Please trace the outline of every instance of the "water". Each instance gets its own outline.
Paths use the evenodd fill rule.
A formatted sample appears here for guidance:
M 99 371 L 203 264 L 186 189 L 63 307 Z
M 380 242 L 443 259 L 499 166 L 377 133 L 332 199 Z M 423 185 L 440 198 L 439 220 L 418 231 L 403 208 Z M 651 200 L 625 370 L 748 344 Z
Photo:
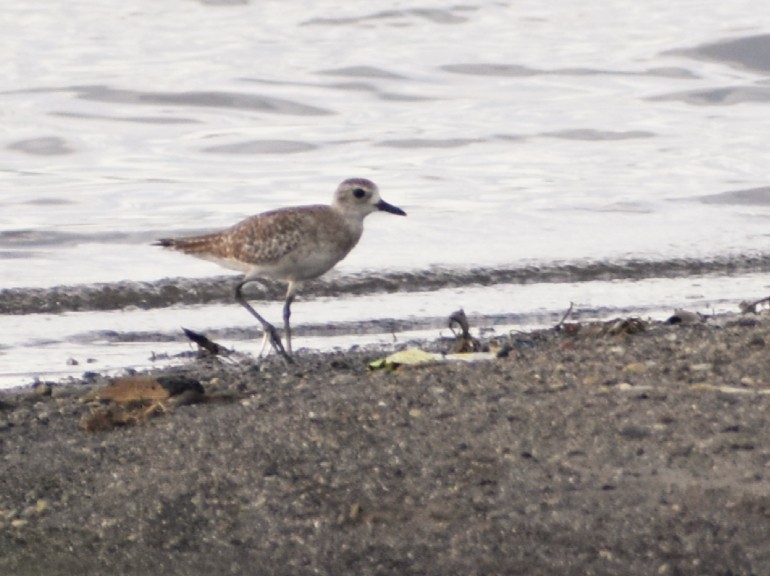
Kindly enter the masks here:
M 363 241 L 333 274 L 334 298 L 308 287 L 295 307 L 299 346 L 322 348 L 419 336 L 438 336 L 447 315 L 462 305 L 476 324 L 503 330 L 551 323 L 574 300 L 586 318 L 633 313 L 662 317 L 677 305 L 705 312 L 737 309 L 738 300 L 762 297 L 768 288 L 770 196 L 766 136 L 770 130 L 770 25 L 761 21 L 765 6 L 758 1 L 718 2 L 475 2 L 456 5 L 436 1 L 347 3 L 216 0 L 103 4 L 87 0 L 27 2 L 8 0 L 0 16 L 0 176 L 0 309 L 9 313 L 8 290 L 43 289 L 40 307 L 0 315 L 0 386 L 148 364 L 152 352 L 182 352 L 178 325 L 217 333 L 231 327 L 254 328 L 239 306 L 219 300 L 194 306 L 170 301 L 148 309 L 140 300 L 107 312 L 87 301 L 74 309 L 45 314 L 52 286 L 111 285 L 128 280 L 154 283 L 164 278 L 209 278 L 223 273 L 217 266 L 149 246 L 153 238 L 223 228 L 248 215 L 282 205 L 327 202 L 338 182 L 354 175 L 379 183 L 384 198 L 408 211 L 409 218 L 369 217 Z M 402 273 L 399 292 L 378 292 L 369 300 L 348 290 L 351 278 Z M 533 272 L 515 281 L 484 282 L 493 270 Z M 437 268 L 450 280 L 425 288 L 421 274 Z M 278 321 L 280 296 L 256 305 Z M 575 279 L 574 270 L 606 267 L 608 274 Z M 544 279 L 536 271 L 564 267 L 572 273 Z M 254 352 L 259 344 L 236 336 L 229 343 Z M 645 273 L 630 275 L 611 270 L 628 262 Z M 737 257 L 748 258 L 746 266 L 729 267 Z

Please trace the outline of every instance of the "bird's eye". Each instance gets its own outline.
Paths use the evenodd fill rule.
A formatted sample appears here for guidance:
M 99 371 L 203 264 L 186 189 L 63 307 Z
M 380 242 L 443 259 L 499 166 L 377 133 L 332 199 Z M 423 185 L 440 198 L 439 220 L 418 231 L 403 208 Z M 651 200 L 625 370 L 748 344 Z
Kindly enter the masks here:
M 365 190 L 361 188 L 355 188 L 352 192 L 355 197 L 359 199 L 363 198 L 366 194 Z

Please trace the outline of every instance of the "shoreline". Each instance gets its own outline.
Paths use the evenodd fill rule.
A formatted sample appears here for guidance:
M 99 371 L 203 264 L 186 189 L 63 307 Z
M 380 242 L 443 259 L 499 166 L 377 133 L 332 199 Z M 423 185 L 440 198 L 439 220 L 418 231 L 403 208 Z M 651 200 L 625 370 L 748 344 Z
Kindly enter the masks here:
M 656 260 L 640 258 L 613 260 L 580 260 L 537 263 L 527 262 L 516 265 L 462 267 L 432 266 L 424 270 L 367 270 L 344 274 L 332 274 L 307 282 L 301 292 L 307 298 L 402 292 L 429 292 L 442 289 L 475 286 L 579 283 L 598 281 L 631 281 L 696 277 L 731 276 L 770 272 L 770 253 L 716 255 L 707 258 L 683 257 Z M 129 280 L 43 287 L 13 287 L 0 289 L 0 315 L 120 310 L 130 306 L 147 310 L 179 305 L 200 305 L 232 302 L 234 288 L 241 276 L 221 274 L 196 278 L 178 277 L 141 281 Z M 283 283 L 270 280 L 262 280 L 249 286 L 248 297 L 269 300 L 281 300 L 286 292 Z
M 194 378 L 205 388 L 204 400 L 171 402 L 135 421 L 100 431 L 83 431 L 82 422 L 107 404 L 82 399 L 110 382 L 104 377 L 60 385 L 0 392 L 0 485 L 0 572 L 10 574 L 221 574 L 242 573 L 472 574 L 653 573 L 761 573 L 770 561 L 766 496 L 770 487 L 770 427 L 766 426 L 770 397 L 770 319 L 765 315 L 724 315 L 704 323 L 647 323 L 643 331 L 617 323 L 585 324 L 512 335 L 505 357 L 475 363 L 445 362 L 386 370 L 369 370 L 367 363 L 382 355 L 369 350 L 307 355 L 288 369 L 275 356 L 260 365 L 201 360 L 149 373 L 153 377 Z M 446 349 L 450 341 L 427 343 L 432 350 Z

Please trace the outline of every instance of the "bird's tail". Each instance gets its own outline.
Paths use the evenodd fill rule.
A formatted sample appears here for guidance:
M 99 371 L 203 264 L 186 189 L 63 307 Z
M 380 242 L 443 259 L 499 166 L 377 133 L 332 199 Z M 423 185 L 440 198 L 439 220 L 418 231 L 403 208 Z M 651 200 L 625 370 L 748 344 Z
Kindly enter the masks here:
M 184 238 L 162 238 L 153 243 L 153 246 L 159 246 L 173 249 L 185 253 L 194 255 L 203 252 L 209 252 L 212 248 L 212 244 L 216 243 L 217 239 L 217 235 L 204 235 Z

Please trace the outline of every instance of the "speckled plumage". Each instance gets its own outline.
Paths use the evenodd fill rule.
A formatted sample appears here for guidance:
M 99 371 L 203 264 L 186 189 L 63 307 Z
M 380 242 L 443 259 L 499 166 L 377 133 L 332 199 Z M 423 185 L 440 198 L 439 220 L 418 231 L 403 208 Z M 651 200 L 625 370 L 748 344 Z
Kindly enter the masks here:
M 236 299 L 259 320 L 272 339 L 273 347 L 288 358 L 291 353 L 290 306 L 299 283 L 320 276 L 345 257 L 359 241 L 363 231 L 363 219 L 374 211 L 386 211 L 394 214 L 405 215 L 402 210 L 383 201 L 375 184 L 367 179 L 354 178 L 343 181 L 338 187 L 331 205 L 314 205 L 277 209 L 250 217 L 221 232 L 179 239 L 161 239 L 157 244 L 188 254 L 214 261 L 224 266 L 245 272 L 245 276 L 236 289 Z M 241 290 L 244 284 L 260 278 L 283 280 L 289 283 L 284 311 L 284 321 L 288 354 L 284 351 L 276 332 L 242 297 Z
M 247 218 L 229 229 L 214 234 L 171 240 L 170 247 L 188 254 L 215 261 L 224 266 L 243 271 L 251 276 L 290 281 L 301 281 L 318 277 L 347 255 L 361 237 L 362 227 L 349 226 L 339 211 L 330 206 L 317 205 L 275 210 Z

